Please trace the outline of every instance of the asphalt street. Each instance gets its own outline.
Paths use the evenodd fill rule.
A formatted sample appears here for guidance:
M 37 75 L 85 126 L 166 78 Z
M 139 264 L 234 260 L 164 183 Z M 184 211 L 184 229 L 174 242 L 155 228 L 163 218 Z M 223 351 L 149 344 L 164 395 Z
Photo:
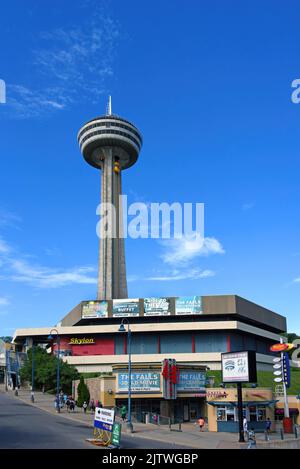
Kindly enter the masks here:
M 85 441 L 88 438 L 92 438 L 92 428 L 85 425 L 58 415 L 53 415 L 49 413 L 22 402 L 16 398 L 0 392 L 0 449 L 93 449 L 104 449 L 95 446 Z M 186 449 L 186 447 L 141 438 L 134 434 L 132 435 L 122 435 L 121 444 L 121 448 L 166 449 Z

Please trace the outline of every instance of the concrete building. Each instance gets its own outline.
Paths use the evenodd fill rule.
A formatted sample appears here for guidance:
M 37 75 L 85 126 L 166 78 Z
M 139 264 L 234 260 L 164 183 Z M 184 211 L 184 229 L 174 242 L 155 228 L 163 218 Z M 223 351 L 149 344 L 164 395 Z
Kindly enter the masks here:
M 125 300 L 91 301 L 81 302 L 60 321 L 57 327 L 60 336 L 61 354 L 67 362 L 75 366 L 80 372 L 111 372 L 114 365 L 124 365 L 128 363 L 127 344 L 127 335 L 117 331 L 123 316 L 129 320 L 132 333 L 132 363 L 137 364 L 146 362 L 150 365 L 159 364 L 166 358 L 173 358 L 180 364 L 207 366 L 211 369 L 221 369 L 221 353 L 226 351 L 253 350 L 257 352 L 258 370 L 272 370 L 272 354 L 269 349 L 271 345 L 280 341 L 280 334 L 286 331 L 286 318 L 252 302 L 235 295 L 221 295 L 217 296 L 129 299 Z M 20 349 L 33 344 L 47 344 L 50 327 L 15 330 L 14 341 Z
M 94 167 L 102 170 L 101 185 L 101 197 L 102 211 L 99 215 L 105 216 L 108 224 L 102 223 L 100 230 L 99 266 L 98 281 L 98 299 L 127 298 L 127 288 L 124 241 L 122 234 L 122 206 L 120 202 L 120 196 L 122 192 L 122 186 L 121 179 L 122 171 L 132 166 L 137 160 L 142 144 L 142 138 L 138 129 L 131 122 L 112 114 L 111 103 L 111 97 L 109 99 L 107 114 L 92 120 L 83 125 L 78 134 L 78 140 L 81 151 L 86 161 Z M 109 236 L 104 232 L 108 228 Z M 113 206 L 114 212 L 110 211 Z

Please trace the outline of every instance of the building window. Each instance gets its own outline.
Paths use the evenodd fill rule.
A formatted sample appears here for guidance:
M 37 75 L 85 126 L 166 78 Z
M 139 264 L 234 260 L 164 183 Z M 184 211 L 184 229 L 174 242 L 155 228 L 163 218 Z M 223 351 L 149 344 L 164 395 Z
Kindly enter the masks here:
M 223 407 L 217 407 L 217 421 L 224 421 L 222 422 L 235 421 L 236 419 L 235 410 L 233 406 L 225 406 Z

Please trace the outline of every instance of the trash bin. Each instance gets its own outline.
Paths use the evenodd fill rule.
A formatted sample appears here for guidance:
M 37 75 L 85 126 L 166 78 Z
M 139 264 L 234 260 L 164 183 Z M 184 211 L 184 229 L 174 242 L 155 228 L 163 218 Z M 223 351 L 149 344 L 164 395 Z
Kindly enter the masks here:
M 293 419 L 290 417 L 285 417 L 283 420 L 283 427 L 284 433 L 293 433 Z

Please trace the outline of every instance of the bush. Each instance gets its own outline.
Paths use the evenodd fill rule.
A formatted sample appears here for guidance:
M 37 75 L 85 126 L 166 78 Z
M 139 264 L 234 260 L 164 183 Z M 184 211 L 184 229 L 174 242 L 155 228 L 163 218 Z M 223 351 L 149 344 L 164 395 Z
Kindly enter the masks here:
M 81 375 L 80 380 L 80 381 L 77 388 L 77 392 L 78 396 L 77 401 L 77 405 L 78 407 L 82 407 L 85 401 L 86 401 L 88 405 L 90 400 L 90 395 L 89 390 L 87 386 L 84 381 L 84 379 Z

